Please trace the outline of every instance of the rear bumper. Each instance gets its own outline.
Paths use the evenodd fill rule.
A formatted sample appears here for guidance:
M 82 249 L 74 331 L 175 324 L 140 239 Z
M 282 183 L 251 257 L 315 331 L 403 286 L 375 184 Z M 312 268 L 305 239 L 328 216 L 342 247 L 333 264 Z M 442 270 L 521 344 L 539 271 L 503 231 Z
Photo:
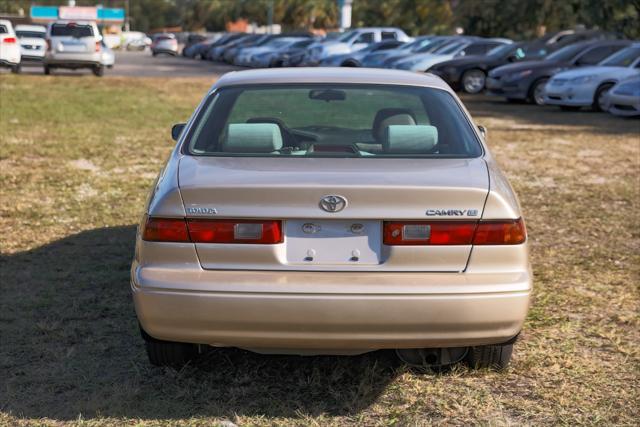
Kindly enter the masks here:
M 63 68 L 89 68 L 101 65 L 101 55 L 100 51 L 95 53 L 85 53 L 77 54 L 67 53 L 63 54 L 57 53 L 54 55 L 47 55 L 44 59 L 44 64 L 47 65 Z
M 144 330 L 157 339 L 291 353 L 352 353 L 387 348 L 451 347 L 505 342 L 521 330 L 528 308 L 532 280 L 529 272 L 491 274 L 483 273 L 372 273 L 232 271 L 188 270 L 142 267 L 133 262 L 131 284 L 137 315 Z

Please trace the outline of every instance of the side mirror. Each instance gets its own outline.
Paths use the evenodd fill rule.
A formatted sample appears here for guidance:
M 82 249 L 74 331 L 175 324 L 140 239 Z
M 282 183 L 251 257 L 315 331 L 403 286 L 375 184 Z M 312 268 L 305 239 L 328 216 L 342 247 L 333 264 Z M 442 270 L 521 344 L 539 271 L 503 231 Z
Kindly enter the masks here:
M 485 126 L 479 125 L 477 127 L 479 131 L 482 136 L 482 137 L 486 141 L 488 132 Z
M 171 131 L 171 136 L 174 141 L 178 141 L 179 138 L 186 125 L 186 123 L 179 123 L 173 125 Z

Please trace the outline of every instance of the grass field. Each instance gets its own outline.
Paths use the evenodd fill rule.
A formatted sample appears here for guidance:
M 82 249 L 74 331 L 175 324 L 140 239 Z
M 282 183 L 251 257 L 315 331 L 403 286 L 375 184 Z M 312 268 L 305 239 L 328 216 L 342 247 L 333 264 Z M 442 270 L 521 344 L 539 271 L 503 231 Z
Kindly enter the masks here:
M 464 99 L 477 122 L 488 126 L 490 146 L 518 192 L 527 219 L 535 278 L 535 297 L 511 367 L 503 373 L 469 371 L 461 367 L 442 375 L 412 371 L 398 363 L 391 352 L 378 352 L 355 357 L 310 357 L 261 356 L 238 350 L 218 350 L 180 371 L 151 367 L 147 362 L 129 293 L 128 271 L 133 251 L 134 232 L 148 188 L 171 148 L 169 125 L 186 119 L 209 85 L 207 80 L 19 76 L 1 75 L 0 80 L 0 399 L 0 424 L 157 425 L 210 425 L 227 419 L 239 425 L 297 425 L 566 424 L 638 425 L 640 408 L 640 122 L 590 112 L 566 113 L 550 108 L 506 104 L 477 96 Z

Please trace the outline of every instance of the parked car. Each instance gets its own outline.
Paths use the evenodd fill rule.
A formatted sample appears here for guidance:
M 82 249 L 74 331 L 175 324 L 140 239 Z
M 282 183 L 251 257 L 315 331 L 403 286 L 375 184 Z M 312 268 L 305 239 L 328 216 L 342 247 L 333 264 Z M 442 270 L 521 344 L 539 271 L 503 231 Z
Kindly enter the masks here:
M 152 39 L 151 50 L 152 56 L 156 56 L 160 54 L 164 54 L 174 56 L 178 55 L 178 42 L 175 35 L 170 33 L 162 33 L 154 35 Z
M 316 41 L 312 38 L 306 38 L 291 45 L 284 49 L 273 52 L 269 54 L 263 54 L 255 56 L 255 61 L 263 66 L 267 63 L 269 67 L 278 67 L 295 66 L 299 63 L 293 63 L 293 58 L 299 57 L 300 61 L 309 46 Z
M 232 48 L 241 43 L 254 42 L 261 37 L 257 34 L 246 34 L 242 33 L 237 35 L 229 40 L 225 43 L 212 47 L 208 52 L 206 58 L 215 61 L 222 61 L 226 50 Z
M 286 48 L 294 43 L 303 39 L 302 37 L 289 37 L 283 34 L 284 35 L 273 35 L 257 41 L 255 44 L 240 48 L 231 59 L 234 65 L 243 66 L 251 66 L 252 59 L 254 55 L 263 53 L 272 52 L 281 49 Z
M 319 66 L 336 66 L 357 67 L 362 66 L 363 59 L 371 53 L 385 51 L 393 50 L 406 43 L 398 40 L 385 40 L 371 44 L 364 48 L 354 52 L 329 56 L 320 62 Z
M 483 135 L 449 87 L 429 74 L 361 68 L 315 68 L 241 71 L 224 75 L 208 92 L 189 123 L 175 125 L 171 134 L 178 142 L 151 193 L 137 233 L 130 288 L 151 364 L 180 366 L 196 355 L 199 346 L 238 347 L 264 353 L 315 354 L 357 354 L 384 348 L 395 349 L 403 360 L 435 369 L 465 360 L 473 367 L 504 368 L 509 362 L 515 341 L 527 316 L 532 280 L 525 227 L 515 194 L 490 154 Z
M 10 68 L 13 73 L 19 73 L 21 69 L 21 49 L 15 32 L 12 24 L 9 20 L 0 19 L 0 66 Z
M 435 36 L 429 40 L 429 43 L 423 43 L 421 47 L 411 50 L 413 51 L 398 50 L 395 54 L 391 54 L 383 60 L 380 65 L 381 68 L 395 68 L 397 63 L 403 61 L 413 55 L 436 52 L 448 46 L 459 43 L 459 42 L 468 38 L 464 36 Z
M 486 77 L 489 71 L 499 66 L 524 58 L 524 54 L 523 47 L 526 47 L 526 42 L 509 44 L 496 47 L 485 55 L 471 55 L 442 62 L 430 68 L 429 72 L 439 76 L 444 80 L 455 90 L 463 90 L 469 93 L 479 93 L 484 89 L 485 85 Z
M 595 65 L 617 51 L 630 45 L 631 41 L 619 40 L 605 40 L 603 41 L 590 41 L 580 42 L 563 47 L 541 60 L 535 61 L 523 61 L 502 66 L 490 71 L 486 84 L 489 94 L 505 97 L 509 100 L 524 100 L 540 105 L 544 104 L 544 88 L 550 77 L 558 72 L 577 67 Z
M 640 43 L 636 43 L 610 56 L 596 66 L 582 67 L 558 73 L 553 76 L 545 87 L 544 96 L 545 104 L 557 105 L 566 110 L 578 110 L 583 107 L 590 107 L 594 110 L 599 111 L 606 109 L 606 100 L 607 92 L 617 83 L 626 78 L 637 76 L 640 72 Z
M 433 66 L 437 64 L 454 58 L 472 55 L 484 55 L 496 47 L 513 43 L 509 40 L 508 42 L 489 39 L 468 38 L 460 40 L 456 43 L 452 43 L 441 49 L 431 53 L 426 53 L 409 55 L 406 59 L 399 61 L 394 64 L 394 68 L 416 71 L 426 71 Z
M 365 28 L 360 28 L 348 31 L 336 39 L 317 43 L 309 48 L 309 53 L 303 62 L 306 65 L 318 65 L 321 61 L 329 56 L 339 54 L 343 54 L 357 51 L 373 43 L 391 39 L 407 42 L 411 40 L 403 31 L 397 28 L 387 27 L 369 27 Z
M 39 25 L 17 25 L 15 28 L 15 33 L 19 40 L 21 52 L 21 62 L 43 62 L 47 46 L 46 41 L 46 27 Z
M 102 38 L 95 22 L 91 21 L 61 21 L 51 22 L 47 28 L 47 40 L 49 48 L 45 54 L 44 63 L 44 73 L 48 75 L 55 68 L 77 69 L 88 68 L 97 76 L 103 76 L 105 67 L 102 62 Z
M 250 55 L 249 66 L 256 68 L 262 68 L 282 66 L 284 60 L 284 56 L 290 54 L 290 52 L 306 48 L 309 45 L 314 42 L 314 39 L 309 37 L 283 37 L 275 41 L 268 50 L 255 51 Z
M 278 36 L 271 34 L 256 34 L 255 37 L 250 37 L 239 43 L 234 46 L 228 48 L 224 50 L 223 58 L 224 62 L 231 64 L 240 65 L 236 63 L 236 56 L 240 53 L 245 49 L 250 48 L 254 48 L 262 46 Z
M 182 54 L 184 56 L 193 57 L 195 56 L 188 56 L 187 53 L 192 46 L 199 44 L 207 40 L 211 40 L 211 42 L 215 41 L 219 36 L 208 37 L 202 34 L 192 33 L 188 35 L 184 47 L 183 45 Z
M 621 81 L 614 86 L 607 93 L 605 101 L 607 111 L 613 114 L 621 116 L 640 116 L 640 75 L 636 75 Z
M 437 37 L 433 36 L 418 36 L 413 41 L 404 43 L 396 48 L 391 50 L 382 50 L 368 53 L 362 60 L 362 66 L 370 68 L 382 68 L 382 63 L 388 58 L 392 56 L 403 55 L 407 55 L 417 51 L 421 48 L 432 43 L 432 41 Z
M 212 38 L 207 38 L 199 42 L 184 47 L 182 51 L 182 55 L 189 58 L 201 58 L 208 49 L 218 40 L 214 37 L 210 37 Z

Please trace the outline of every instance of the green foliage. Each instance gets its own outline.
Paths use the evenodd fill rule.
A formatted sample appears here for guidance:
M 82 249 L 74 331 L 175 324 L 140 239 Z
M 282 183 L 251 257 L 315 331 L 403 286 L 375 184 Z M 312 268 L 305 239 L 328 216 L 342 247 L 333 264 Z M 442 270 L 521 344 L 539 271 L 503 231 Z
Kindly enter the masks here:
M 526 39 L 535 37 L 544 31 L 553 31 L 582 25 L 587 28 L 597 28 L 633 38 L 640 38 L 640 0 L 353 0 L 353 26 L 398 26 L 411 35 L 426 34 L 451 34 L 456 27 L 463 27 L 465 34 Z M 338 0 L 129 0 L 132 28 L 143 31 L 173 26 L 180 26 L 189 31 L 198 30 L 223 31 L 227 21 L 243 18 L 261 25 L 267 24 L 269 7 L 273 7 L 273 22 L 282 25 L 285 30 L 317 28 L 337 28 L 339 21 Z M 33 0 L 0 0 L 0 12 L 16 14 L 22 9 L 26 15 Z M 77 6 L 102 4 L 106 7 L 125 7 L 127 0 L 76 0 Z M 66 4 L 66 0 L 37 0 L 38 5 L 55 5 Z

